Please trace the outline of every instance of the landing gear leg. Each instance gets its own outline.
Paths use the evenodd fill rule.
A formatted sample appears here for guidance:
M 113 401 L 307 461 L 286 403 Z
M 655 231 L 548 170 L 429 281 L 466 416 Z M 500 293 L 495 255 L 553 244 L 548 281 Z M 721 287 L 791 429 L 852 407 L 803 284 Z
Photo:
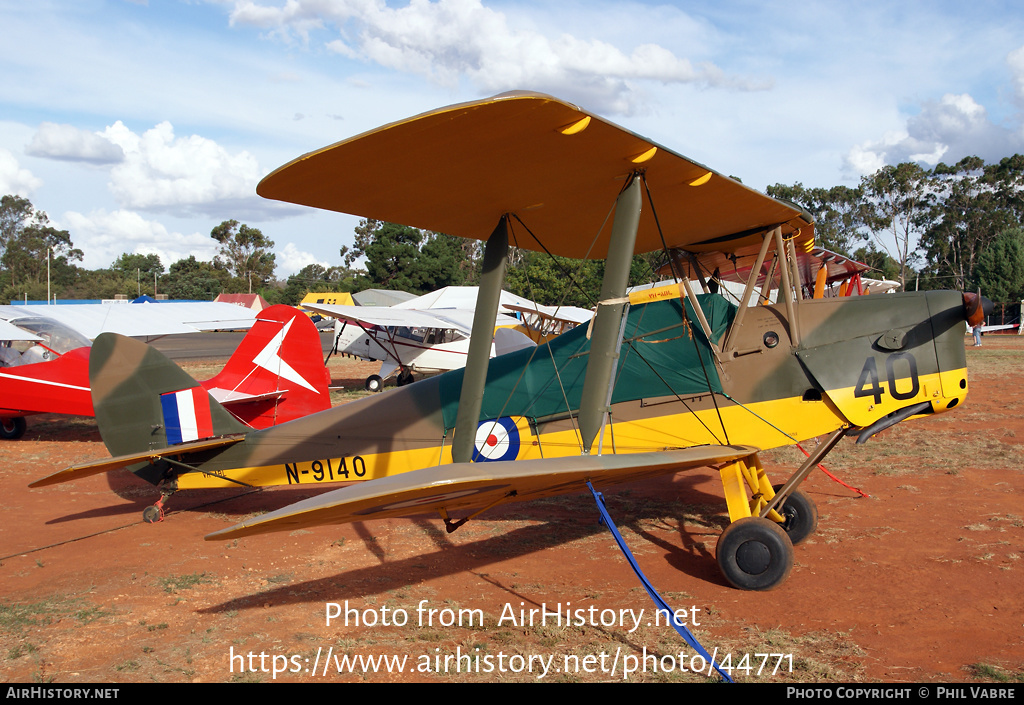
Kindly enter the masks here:
M 784 516 L 773 510 L 764 517 L 759 516 L 760 512 L 774 496 L 774 491 L 756 454 L 724 466 L 720 470 L 731 522 L 719 539 L 716 555 L 720 569 L 730 584 L 740 589 L 764 591 L 773 589 L 785 581 L 792 569 L 794 557 L 793 543 L 783 527 Z
M 796 489 L 807 476 L 841 440 L 846 430 L 841 428 L 833 432 L 807 459 L 784 485 L 771 485 L 756 453 L 720 467 L 720 472 L 731 522 L 720 538 L 717 554 L 719 565 L 728 581 L 739 589 L 770 590 L 784 581 L 793 566 L 793 546 L 804 540 L 815 531 L 818 519 L 816 506 L 810 497 Z

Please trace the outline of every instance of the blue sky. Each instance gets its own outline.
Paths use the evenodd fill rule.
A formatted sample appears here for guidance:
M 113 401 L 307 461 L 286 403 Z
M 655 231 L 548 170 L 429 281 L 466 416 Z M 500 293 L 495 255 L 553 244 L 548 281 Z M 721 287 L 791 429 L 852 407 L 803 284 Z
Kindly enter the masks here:
M 261 176 L 304 153 L 383 124 L 445 105 L 517 89 L 543 91 L 572 102 L 761 190 L 770 184 L 849 185 L 883 165 L 913 159 L 929 166 L 975 154 L 991 162 L 1024 150 L 1024 9 L 1016 2 L 779 2 L 723 0 L 717 3 L 594 2 L 495 2 L 491 0 L 78 0 L 67 2 L 0 0 L 0 192 L 27 196 L 86 251 L 85 267 L 106 267 L 123 252 L 159 253 L 165 265 L 190 254 L 209 260 L 216 252 L 209 230 L 231 217 L 258 228 L 275 241 L 280 278 L 313 261 L 340 265 L 339 248 L 352 242 L 356 218 L 269 203 L 254 195 Z

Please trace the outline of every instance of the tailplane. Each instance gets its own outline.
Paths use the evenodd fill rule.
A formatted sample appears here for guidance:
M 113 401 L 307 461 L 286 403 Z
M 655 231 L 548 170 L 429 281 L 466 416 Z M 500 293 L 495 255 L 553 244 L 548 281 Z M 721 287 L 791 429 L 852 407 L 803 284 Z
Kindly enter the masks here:
M 293 307 L 276 304 L 260 312 L 254 325 L 220 373 L 202 384 L 213 397 L 240 420 L 252 427 L 260 429 L 330 408 L 329 389 L 330 376 L 321 358 L 322 348 L 319 332 L 307 316 Z
M 157 521 L 162 517 L 164 500 L 175 490 L 174 469 L 184 464 L 201 461 L 244 439 L 252 428 L 238 420 L 214 399 L 201 384 L 153 347 L 131 338 L 112 333 L 103 333 L 95 339 L 89 355 L 89 378 L 95 415 L 101 437 L 112 457 L 76 465 L 31 483 L 29 487 L 43 487 L 125 468 L 151 483 L 164 487 L 161 500 L 143 513 L 147 522 Z

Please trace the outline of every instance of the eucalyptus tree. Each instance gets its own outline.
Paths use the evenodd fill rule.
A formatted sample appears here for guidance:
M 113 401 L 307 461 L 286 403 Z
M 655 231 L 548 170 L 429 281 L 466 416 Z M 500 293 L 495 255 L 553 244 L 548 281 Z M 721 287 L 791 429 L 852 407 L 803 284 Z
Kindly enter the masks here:
M 906 162 L 893 166 L 885 166 L 873 174 L 862 177 L 860 187 L 865 197 L 859 217 L 876 246 L 886 252 L 898 264 L 898 279 L 905 289 L 911 262 L 915 261 L 920 239 L 927 230 L 934 215 L 932 207 L 937 198 L 931 173 L 915 163 Z
M 248 281 L 248 294 L 253 292 L 253 279 L 257 281 L 258 287 L 265 286 L 273 277 L 276 264 L 274 254 L 271 250 L 274 246 L 274 242 L 265 236 L 259 229 L 250 227 L 235 220 L 228 220 L 213 228 L 211 235 L 220 245 L 214 262 L 221 265 L 235 277 Z

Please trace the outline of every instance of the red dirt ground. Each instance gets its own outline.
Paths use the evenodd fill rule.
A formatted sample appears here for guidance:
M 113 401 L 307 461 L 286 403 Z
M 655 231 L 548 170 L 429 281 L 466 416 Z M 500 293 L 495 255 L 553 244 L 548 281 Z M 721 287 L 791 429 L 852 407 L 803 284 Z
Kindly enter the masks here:
M 598 517 L 589 495 L 493 509 L 450 535 L 436 517 L 378 521 L 256 537 L 228 543 L 203 541 L 203 536 L 258 511 L 271 510 L 320 492 L 322 488 L 281 488 L 246 494 L 233 491 L 179 493 L 162 524 L 142 524 L 141 511 L 156 498 L 150 486 L 129 475 L 99 476 L 61 486 L 29 490 L 26 483 L 72 463 L 107 456 L 91 419 L 31 418 L 25 439 L 0 444 L 0 680 L 14 682 L 410 681 L 536 680 L 539 672 L 525 670 L 530 656 L 555 657 L 545 680 L 622 680 L 622 657 L 657 653 L 660 669 L 673 665 L 666 657 L 691 649 L 666 628 L 589 624 L 581 626 L 497 624 L 504 611 L 569 603 L 575 608 L 652 610 L 653 606 Z M 995 679 L 985 666 L 1005 669 L 1019 679 L 1024 658 L 1024 605 L 1021 600 L 1024 524 L 1018 504 L 1024 481 L 1015 450 L 1024 439 L 1022 386 L 1000 374 L 972 374 L 970 396 L 955 412 L 898 426 L 887 459 L 845 440 L 839 476 L 871 494 L 865 499 L 816 471 L 803 486 L 820 507 L 820 531 L 796 549 L 796 565 L 786 584 L 769 593 L 745 593 L 727 586 L 714 561 L 716 540 L 726 522 L 720 484 L 713 470 L 684 473 L 607 492 L 607 506 L 648 577 L 674 608 L 698 607 L 696 633 L 709 652 L 752 655 L 738 681 L 954 682 Z M 405 673 L 375 672 L 364 664 L 353 674 L 336 672 L 337 656 L 407 655 Z M 327 603 L 347 603 L 365 618 L 409 618 L 405 626 L 350 626 L 325 620 Z M 417 607 L 422 604 L 440 621 L 462 609 L 481 609 L 484 627 L 419 624 Z M 985 350 L 1024 352 L 1022 340 L 987 337 Z M 650 658 L 647 672 L 630 674 L 630 680 L 693 679 L 692 674 L 653 672 Z M 440 657 L 468 653 L 462 672 L 437 673 Z M 792 470 L 772 455 L 765 465 L 780 482 Z M 595 672 L 565 672 L 566 654 L 592 666 Z M 760 672 L 761 653 L 782 653 L 782 672 L 772 675 L 774 656 Z M 878 474 L 878 463 L 893 463 L 901 474 Z M 349 375 L 355 387 L 368 372 L 353 366 Z M 321 672 L 329 649 L 332 660 L 326 676 Z M 969 363 L 982 353 L 969 349 Z

